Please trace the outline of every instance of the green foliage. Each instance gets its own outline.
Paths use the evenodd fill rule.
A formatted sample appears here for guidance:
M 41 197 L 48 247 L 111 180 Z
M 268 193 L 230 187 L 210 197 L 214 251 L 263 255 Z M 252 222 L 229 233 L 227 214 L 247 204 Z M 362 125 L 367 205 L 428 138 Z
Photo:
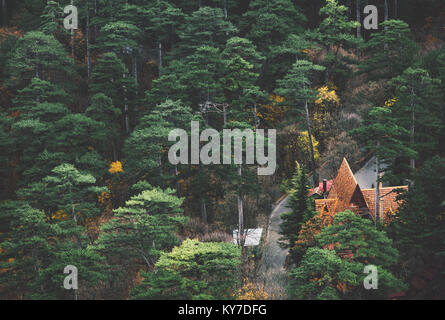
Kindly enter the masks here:
M 42 181 L 32 184 L 28 187 L 24 188 L 19 191 L 19 196 L 28 200 L 37 208 L 44 210 L 49 217 L 55 215 L 57 211 L 62 211 L 76 222 L 85 222 L 85 219 L 96 217 L 101 212 L 96 205 L 97 195 L 108 190 L 105 188 L 95 186 L 96 180 L 92 175 L 79 172 L 72 164 L 61 164 L 51 171 L 52 174 L 42 179 Z
M 370 79 L 389 79 L 398 75 L 414 63 L 418 49 L 418 45 L 410 38 L 410 30 L 408 24 L 400 20 L 389 20 L 380 24 L 381 31 L 376 33 L 372 34 L 371 39 L 366 43 L 362 47 L 373 55 L 362 62 L 359 66 L 360 72 L 367 72 Z
M 123 62 L 119 59 L 115 53 L 105 53 L 98 61 L 92 73 L 89 87 L 91 95 L 102 94 L 112 99 L 113 106 L 120 109 L 122 115 L 134 115 L 134 107 L 137 102 L 136 91 L 137 93 L 137 85 L 134 78 L 128 73 L 128 70 Z M 125 121 L 121 121 L 123 124 Z
M 279 87 L 276 91 L 278 95 L 284 96 L 287 105 L 293 105 L 295 111 L 303 110 L 304 102 L 307 101 L 314 101 L 317 97 L 317 91 L 312 88 L 312 79 L 316 71 L 322 71 L 326 68 L 318 65 L 314 65 L 312 62 L 305 60 L 297 60 L 284 78 L 284 79 L 277 81 Z
M 183 200 L 174 196 L 174 190 L 168 189 L 164 191 L 157 189 L 143 191 L 126 202 L 124 207 L 114 210 L 115 217 L 101 226 L 102 232 L 95 245 L 96 250 L 106 257 L 114 275 L 121 279 L 125 277 L 128 271 L 138 269 L 142 267 L 147 271 L 153 269 L 158 258 L 163 250 L 169 250 L 179 242 L 175 233 L 180 225 L 184 223 L 186 219 L 180 215 L 182 211 L 181 207 Z
M 409 146 L 417 152 L 420 160 L 429 159 L 436 154 L 440 143 L 440 137 L 443 136 L 443 130 L 445 126 L 443 115 L 443 92 L 440 87 L 441 83 L 440 80 L 431 78 L 426 70 L 417 68 L 408 68 L 399 76 L 391 80 L 390 85 L 394 86 L 397 100 L 393 108 L 394 115 L 400 126 L 410 131 L 409 136 L 405 136 L 405 141 L 409 142 Z
M 317 244 L 315 248 L 309 248 L 302 260 L 301 264 L 290 273 L 289 293 L 293 298 L 308 299 L 365 299 L 388 298 L 390 294 L 395 293 L 405 288 L 404 284 L 391 273 L 391 269 L 398 261 L 398 251 L 392 247 L 392 242 L 384 231 L 376 230 L 371 221 L 355 215 L 349 211 L 336 214 L 333 224 L 321 230 L 323 231 L 315 236 Z M 378 290 L 366 290 L 363 285 L 363 281 L 366 276 L 363 272 L 365 265 L 376 265 L 378 273 Z
M 26 34 L 18 40 L 14 51 L 8 61 L 6 68 L 6 73 L 8 77 L 6 85 L 11 87 L 15 86 L 24 87 L 35 77 L 57 83 L 71 75 L 73 71 L 73 62 L 68 56 L 61 44 L 51 35 L 48 35 L 41 32 L 33 31 Z
M 230 299 L 239 284 L 238 271 L 238 267 L 240 263 L 240 249 L 232 243 L 215 242 L 209 242 L 203 243 L 196 240 L 187 239 L 179 247 L 175 247 L 170 253 L 163 253 L 156 265 L 156 272 L 152 273 L 146 273 L 142 276 L 147 277 L 140 286 L 136 287 L 133 292 L 133 297 L 137 299 Z
M 401 126 L 398 120 L 394 115 L 394 109 L 386 107 L 373 107 L 367 110 L 362 125 L 358 129 L 351 130 L 350 134 L 356 137 L 367 150 L 372 150 L 381 162 L 389 166 L 385 174 L 385 179 L 394 179 L 396 170 L 404 168 L 407 170 L 407 164 L 404 165 L 395 161 L 400 157 L 416 157 L 417 153 L 407 143 L 404 138 L 409 135 L 409 131 Z
M 229 37 L 238 30 L 232 24 L 232 23 L 224 19 L 224 13 L 220 8 L 202 7 L 185 18 L 185 23 L 178 31 L 181 42 L 179 43 L 179 47 L 182 53 L 188 55 L 198 48 L 207 46 L 222 49 Z
M 412 274 L 417 264 L 411 262 L 420 262 L 434 254 L 444 250 L 443 235 L 445 231 L 445 226 L 443 217 L 444 213 L 442 205 L 444 198 L 443 193 L 439 192 L 430 192 L 433 185 L 435 190 L 445 190 L 445 160 L 440 157 L 436 156 L 425 162 L 422 168 L 416 173 L 414 186 L 406 193 L 400 196 L 404 201 L 400 209 L 396 220 L 390 227 L 389 231 L 396 245 L 403 254 L 403 261 L 411 261 L 408 272 Z
M 57 29 L 60 28 L 62 22 L 63 10 L 59 3 L 51 0 L 47 2 L 47 3 L 41 16 L 41 25 L 40 30 L 46 34 L 50 34 L 54 35 Z
M 325 6 L 320 9 L 320 15 L 324 18 L 321 22 L 319 27 L 317 30 L 319 43 L 328 50 L 327 51 L 324 63 L 326 67 L 325 76 L 325 85 L 328 85 L 331 75 L 336 72 L 336 67 L 342 62 L 343 58 L 339 56 L 340 49 L 350 50 L 350 49 L 358 47 L 361 43 L 361 38 L 357 38 L 350 33 L 355 28 L 361 24 L 357 22 L 349 20 L 347 13 L 347 7 L 338 3 L 338 0 L 326 0 Z
M 315 215 L 313 200 L 308 196 L 309 188 L 309 182 L 307 178 L 305 169 L 297 163 L 296 169 L 291 181 L 289 200 L 289 206 L 290 211 L 282 214 L 281 217 L 283 221 L 280 225 L 280 233 L 282 236 L 280 239 L 280 247 L 291 249 L 289 254 L 291 261 L 295 263 L 295 259 L 296 257 L 292 250 L 294 247 L 298 237 L 302 224 Z

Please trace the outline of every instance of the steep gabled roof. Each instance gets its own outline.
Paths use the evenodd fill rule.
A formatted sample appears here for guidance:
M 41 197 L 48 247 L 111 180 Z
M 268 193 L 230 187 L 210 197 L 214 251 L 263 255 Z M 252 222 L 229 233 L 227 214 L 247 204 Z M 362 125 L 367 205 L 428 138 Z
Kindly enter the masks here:
M 337 175 L 334 180 L 333 185 L 329 194 L 328 199 L 338 199 L 335 211 L 339 212 L 343 211 L 347 209 L 354 209 L 361 210 L 368 207 L 366 201 L 354 176 L 346 159 L 344 158 L 340 167 Z
M 391 212 L 396 212 L 401 202 L 396 199 L 398 195 L 397 190 L 402 190 L 407 191 L 409 186 L 397 186 L 395 187 L 388 187 L 380 188 L 380 212 L 384 214 L 382 216 L 385 222 L 387 222 L 388 216 Z M 372 189 L 363 189 L 362 192 L 368 205 L 371 215 L 374 219 L 375 214 L 376 196 L 375 198 L 376 188 Z

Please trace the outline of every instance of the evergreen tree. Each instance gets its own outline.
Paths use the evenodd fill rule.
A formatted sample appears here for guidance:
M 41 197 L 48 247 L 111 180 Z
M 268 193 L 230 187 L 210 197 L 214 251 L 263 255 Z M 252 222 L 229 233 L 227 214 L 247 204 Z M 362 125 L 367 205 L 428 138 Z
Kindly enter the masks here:
M 324 63 L 326 67 L 325 72 L 325 85 L 328 85 L 331 77 L 335 72 L 338 65 L 342 60 L 339 55 L 341 49 L 348 50 L 359 46 L 361 38 L 356 38 L 350 32 L 361 24 L 355 21 L 350 21 L 346 13 L 348 9 L 345 5 L 340 5 L 337 0 L 326 0 L 326 3 L 324 7 L 320 9 L 320 16 L 324 17 L 317 31 L 319 34 L 319 40 L 321 45 L 326 48 L 327 52 Z
M 43 33 L 51 35 L 55 35 L 56 32 L 60 27 L 62 23 L 63 10 L 58 2 L 49 0 L 47 3 L 41 16 L 41 25 L 40 29 Z
M 384 177 L 390 182 L 396 184 L 400 183 L 397 176 L 398 172 L 407 167 L 396 160 L 402 157 L 416 157 L 417 153 L 406 142 L 404 137 L 410 132 L 402 127 L 394 114 L 393 108 L 385 106 L 386 107 L 376 107 L 370 108 L 364 116 L 364 120 L 360 128 L 356 128 L 349 133 L 353 135 L 358 139 L 366 149 L 373 152 L 377 159 L 377 165 L 376 172 L 381 172 L 380 167 L 387 166 Z M 376 179 L 377 187 L 381 181 Z
M 29 84 L 34 77 L 67 86 L 63 81 L 71 75 L 73 71 L 73 62 L 68 56 L 66 52 L 62 46 L 52 35 L 48 35 L 41 32 L 32 31 L 26 34 L 18 40 L 14 51 L 8 61 L 6 68 L 6 73 L 8 78 L 5 84 L 10 87 L 24 87 Z
M 214 47 L 221 49 L 223 48 L 228 38 L 238 30 L 229 21 L 225 20 L 223 10 L 218 8 L 202 7 L 197 11 L 193 12 L 190 16 L 186 17 L 184 26 L 178 31 L 181 40 L 178 46 L 179 52 L 177 55 L 182 56 L 191 54 L 199 47 L 207 46 Z
M 278 49 L 292 32 L 296 34 L 303 32 L 303 27 L 307 21 L 306 17 L 301 13 L 299 8 L 294 5 L 291 0 L 256 0 L 249 3 L 249 8 L 243 15 L 240 24 L 243 32 L 249 40 L 253 42 L 258 49 L 260 53 L 266 57 L 260 77 L 260 82 L 262 87 L 272 91 L 275 87 L 275 82 L 282 75 L 278 73 L 279 67 L 283 64 L 282 60 L 276 58 Z
M 308 61 L 304 60 L 298 60 L 292 67 L 284 79 L 278 81 L 279 88 L 275 91 L 279 94 L 283 96 L 288 100 L 284 103 L 294 105 L 294 109 L 301 110 L 300 104 L 304 104 L 304 110 L 311 154 L 311 169 L 313 172 L 313 179 L 314 185 L 318 185 L 318 178 L 316 170 L 314 151 L 308 105 L 312 101 L 316 99 L 317 95 L 316 91 L 311 88 L 311 77 L 315 71 L 321 71 L 325 69 L 321 66 L 315 65 Z
M 141 270 L 152 271 L 162 251 L 171 249 L 174 245 L 178 244 L 176 233 L 178 227 L 185 222 L 185 218 L 181 216 L 182 211 L 181 207 L 183 200 L 174 196 L 174 190 L 170 189 L 163 191 L 159 189 L 153 189 L 144 191 L 126 202 L 125 206 L 114 210 L 115 217 L 101 226 L 102 232 L 95 245 L 97 251 L 106 257 L 112 273 L 116 277 L 120 279 L 125 278 L 128 272 Z
M 136 299 L 231 299 L 239 281 L 237 276 L 241 250 L 231 243 L 226 243 L 220 242 L 216 243 L 210 242 L 204 243 L 194 240 L 184 240 L 180 247 L 176 247 L 169 253 L 163 253 L 156 264 L 157 273 L 144 273 L 145 278 L 140 286 L 133 289 L 132 296 Z
M 34 183 L 25 188 L 21 189 L 18 193 L 22 199 L 26 199 L 37 208 L 42 209 L 51 219 L 56 219 L 60 213 L 66 216 L 67 220 L 72 220 L 77 224 L 84 223 L 88 219 L 96 217 L 100 214 L 100 210 L 97 204 L 97 195 L 107 190 L 107 188 L 95 186 L 96 180 L 92 175 L 79 172 L 72 164 L 61 164 L 53 169 L 50 175 L 42 179 L 40 182 Z
M 90 106 L 86 109 L 85 114 L 92 119 L 103 124 L 103 132 L 107 147 L 101 149 L 105 151 L 110 151 L 111 148 L 111 154 L 114 161 L 118 161 L 117 150 L 117 141 L 120 141 L 120 129 L 119 118 L 123 112 L 120 109 L 113 106 L 111 98 L 108 97 L 102 93 L 99 93 L 94 95 L 91 99 Z
M 130 131 L 130 115 L 134 114 L 134 107 L 137 101 L 136 100 L 137 85 L 134 78 L 130 76 L 126 67 L 121 60 L 117 57 L 115 53 L 105 53 L 98 61 L 93 71 L 89 88 L 92 95 L 101 93 L 112 99 L 112 102 L 114 106 L 120 109 L 124 118 L 122 122 L 122 127 L 128 134 Z
M 435 154 L 439 144 L 440 137 L 445 126 L 443 119 L 443 94 L 440 89 L 440 81 L 436 79 L 432 79 L 426 70 L 415 68 L 407 68 L 402 74 L 391 81 L 391 85 L 395 88 L 396 99 L 397 99 L 393 108 L 395 117 L 400 125 L 410 132 L 409 137 L 405 137 L 405 141 L 409 142 L 409 147 L 417 152 L 421 159 L 429 159 Z M 410 160 L 410 166 L 412 170 L 416 170 L 416 160 L 413 156 Z
M 336 214 L 333 224 L 325 228 L 316 236 L 317 246 L 308 250 L 302 261 L 301 265 L 292 271 L 289 290 L 292 297 L 302 299 L 365 299 L 388 298 L 390 294 L 407 287 L 391 273 L 391 268 L 397 263 L 398 251 L 392 247 L 392 242 L 387 236 L 385 232 L 376 230 L 371 221 L 355 215 L 351 210 Z M 366 290 L 363 286 L 363 281 L 366 275 L 363 268 L 368 265 L 373 265 L 377 267 L 378 277 L 378 290 Z
M 365 50 L 373 55 L 362 62 L 359 66 L 360 72 L 367 72 L 370 80 L 386 79 L 390 79 L 400 74 L 414 63 L 418 49 L 417 45 L 411 38 L 408 24 L 399 20 L 389 20 L 380 24 L 381 29 L 378 33 L 373 33 L 370 40 L 362 45 Z
M 288 206 L 290 211 L 282 214 L 281 217 L 283 221 L 280 225 L 280 246 L 284 248 L 290 249 L 289 255 L 291 262 L 296 263 L 296 255 L 293 251 L 302 225 L 316 214 L 314 207 L 313 200 L 308 196 L 309 188 L 308 181 L 304 167 L 301 167 L 297 162 L 295 172 L 291 182 L 291 187 Z
M 403 202 L 394 221 L 390 226 L 388 231 L 396 246 L 399 250 L 401 255 L 400 261 L 405 265 L 404 275 L 409 279 L 421 268 L 423 264 L 427 264 L 433 259 L 434 255 L 445 250 L 445 245 L 443 238 L 445 227 L 443 216 L 444 212 L 443 207 L 445 184 L 445 161 L 442 157 L 436 156 L 425 162 L 415 175 L 414 186 L 406 193 L 399 196 Z M 438 282 L 432 288 L 427 288 L 426 292 L 432 293 L 437 292 L 443 292 L 443 282 Z M 432 185 L 438 192 L 430 192 Z
M 41 285 L 42 271 L 50 262 L 53 255 L 53 250 L 49 241 L 50 237 L 54 237 L 59 230 L 58 226 L 49 224 L 43 211 L 40 211 L 31 207 L 26 202 L 8 202 L 0 204 L 0 215 L 3 227 L 8 227 L 8 232 L 0 234 L 0 246 L 2 249 L 0 252 L 0 268 L 2 271 L 2 277 L 0 277 L 0 292 L 2 297 L 8 297 L 11 299 L 18 299 L 31 293 L 35 293 L 40 292 L 42 295 L 44 289 Z

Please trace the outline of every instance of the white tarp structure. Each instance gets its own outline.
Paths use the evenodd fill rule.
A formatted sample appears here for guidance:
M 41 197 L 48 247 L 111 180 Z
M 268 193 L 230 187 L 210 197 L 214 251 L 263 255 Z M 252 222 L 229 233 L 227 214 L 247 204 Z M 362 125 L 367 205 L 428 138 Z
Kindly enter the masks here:
M 258 246 L 260 242 L 262 234 L 262 228 L 259 228 L 255 229 L 248 229 L 244 230 L 245 236 L 245 241 L 244 246 Z M 233 242 L 234 244 L 238 244 L 238 229 L 234 230 L 233 231 Z

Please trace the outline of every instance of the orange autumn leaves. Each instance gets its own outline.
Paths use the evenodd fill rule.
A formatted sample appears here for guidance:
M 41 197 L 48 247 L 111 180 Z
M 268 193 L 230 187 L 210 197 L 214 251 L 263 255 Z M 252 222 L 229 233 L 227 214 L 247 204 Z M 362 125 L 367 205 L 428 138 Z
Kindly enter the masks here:
M 301 229 L 297 240 L 294 249 L 299 250 L 306 251 L 306 249 L 315 245 L 315 235 L 319 234 L 324 228 L 332 224 L 334 220 L 335 213 L 325 212 L 327 211 L 322 211 L 316 215 L 303 224 Z
M 124 172 L 122 164 L 120 161 L 114 161 L 116 162 L 112 162 L 110 165 L 109 173 L 114 174 Z

